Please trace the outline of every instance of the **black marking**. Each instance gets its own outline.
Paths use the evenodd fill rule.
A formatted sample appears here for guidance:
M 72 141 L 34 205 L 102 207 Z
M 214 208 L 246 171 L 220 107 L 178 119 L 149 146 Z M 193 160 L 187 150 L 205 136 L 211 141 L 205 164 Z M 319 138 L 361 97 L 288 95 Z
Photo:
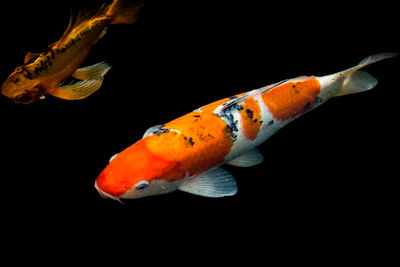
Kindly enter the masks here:
M 230 100 L 235 99 L 238 97 L 236 96 L 230 96 L 229 98 Z
M 196 143 L 194 143 L 192 137 L 189 137 L 189 138 L 185 136 L 183 137 L 186 142 L 187 140 L 187 143 L 191 146 L 192 146 Z
M 200 115 L 193 115 L 193 117 L 197 117 L 196 118 L 200 117 Z
M 160 136 L 159 135 L 166 133 L 167 133 L 172 129 L 166 128 L 163 127 L 165 126 L 160 126 L 159 128 L 155 129 L 152 133 L 152 134 Z
M 237 139 L 237 132 L 239 131 L 238 126 L 238 120 L 235 120 L 234 113 L 240 111 L 244 109 L 242 105 L 238 104 L 240 103 L 243 96 L 241 97 L 235 97 L 236 99 L 232 101 L 229 101 L 221 105 L 224 107 L 216 114 L 216 115 L 223 119 L 226 123 L 227 125 L 224 130 L 227 133 L 229 133 L 231 138 L 232 142 L 235 142 Z
M 252 121 L 255 123 L 257 123 L 258 119 L 257 118 Z
M 189 145 L 193 146 L 195 143 L 193 141 L 192 137 L 189 137 L 188 140 Z
M 246 113 L 249 118 L 252 119 L 253 119 L 253 115 L 254 115 L 252 110 L 248 109 L 246 109 Z
M 267 125 L 270 126 L 275 122 L 272 120 L 270 121 L 269 121 Z

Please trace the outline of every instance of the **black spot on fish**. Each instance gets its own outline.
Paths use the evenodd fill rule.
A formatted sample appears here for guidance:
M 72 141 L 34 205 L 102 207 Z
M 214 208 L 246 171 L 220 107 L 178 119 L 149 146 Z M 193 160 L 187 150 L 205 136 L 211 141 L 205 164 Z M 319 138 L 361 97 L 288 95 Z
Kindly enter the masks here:
M 167 133 L 172 129 L 166 128 L 163 127 L 165 126 L 163 126 L 159 127 L 158 129 L 156 129 L 151 133 L 155 135 L 160 135 L 166 133 Z
M 227 127 L 224 131 L 231 134 L 231 138 L 232 142 L 235 142 L 237 138 L 237 132 L 239 131 L 238 126 L 238 120 L 235 120 L 233 113 L 244 109 L 243 108 L 242 106 L 236 103 L 229 103 L 226 107 L 221 110 L 217 115 L 225 121 L 227 125 L 226 127 Z
M 194 143 L 192 137 L 189 137 L 189 138 L 185 136 L 183 137 L 186 142 L 187 140 L 187 143 L 191 146 L 192 146 L 196 143 Z
M 248 109 L 246 109 L 246 113 L 249 118 L 252 119 L 253 119 L 253 115 L 254 115 L 252 110 Z
M 257 123 L 258 119 L 257 118 L 252 121 L 255 123 Z
M 272 120 L 270 121 L 269 121 L 267 125 L 270 126 L 275 122 Z
M 193 115 L 193 117 L 197 117 L 196 118 L 200 117 L 200 115 Z
M 232 142 L 235 142 L 237 139 L 237 135 L 232 128 L 228 125 L 226 125 L 223 130 L 225 134 L 229 134 Z
M 193 141 L 192 137 L 189 137 L 188 140 L 189 145 L 193 146 L 195 143 Z

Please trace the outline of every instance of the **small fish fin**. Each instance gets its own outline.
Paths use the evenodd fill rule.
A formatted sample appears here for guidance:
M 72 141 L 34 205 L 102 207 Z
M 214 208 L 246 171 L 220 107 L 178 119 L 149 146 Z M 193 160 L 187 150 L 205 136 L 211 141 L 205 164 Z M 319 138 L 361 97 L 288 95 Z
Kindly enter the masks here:
M 240 167 L 249 167 L 262 163 L 264 159 L 263 155 L 260 153 L 258 149 L 254 148 L 248 152 L 226 163 L 229 165 Z
M 103 81 L 103 77 L 99 77 L 101 78 L 90 80 L 86 80 L 74 83 L 69 85 L 56 87 L 53 91 L 50 92 L 50 94 L 56 97 L 66 100 L 78 100 L 83 99 L 87 97 L 96 91 L 101 87 Z
M 97 44 L 97 41 L 104 37 L 106 34 L 108 29 L 107 28 L 106 26 L 100 34 L 96 41 Z
M 261 92 L 262 93 L 263 93 L 276 87 L 288 81 L 290 79 L 287 79 L 283 80 L 279 82 L 274 84 L 268 85 L 259 89 Z M 302 76 L 303 77 L 298 77 L 300 78 L 304 77 Z
M 357 70 L 348 75 L 344 81 L 342 86 L 336 96 L 340 96 L 345 95 L 357 93 L 365 91 L 372 89 L 377 85 L 378 81 L 375 77 L 368 73 L 364 71 L 360 70 Z
M 66 42 L 67 39 L 68 41 L 68 37 L 71 32 L 74 28 L 78 20 L 78 16 L 73 16 L 72 11 L 71 12 L 69 23 L 61 38 L 57 41 L 49 45 L 49 48 L 54 49 L 59 47 Z
M 104 61 L 99 63 L 89 66 L 82 68 L 77 69 L 73 75 L 72 76 L 77 79 L 82 80 L 90 80 L 97 79 L 104 76 L 111 68 L 111 66 L 105 62 Z
M 27 52 L 27 53 L 24 59 L 24 64 L 27 64 L 29 62 L 34 60 L 32 59 L 36 59 L 39 55 L 40 57 L 41 53 Z
M 143 6 L 144 5 L 143 3 L 137 4 L 129 3 L 129 1 L 125 0 L 114 0 L 114 1 L 109 7 L 106 13 L 107 16 L 111 18 L 111 24 L 131 24 L 135 23 L 138 17 L 139 11 Z
M 219 167 L 214 168 L 201 174 L 191 177 L 178 188 L 179 190 L 193 194 L 202 196 L 207 197 L 216 197 L 231 196 L 237 194 L 237 185 L 235 180 L 233 176 L 227 171 Z
M 109 158 L 109 162 L 111 162 L 118 154 L 119 153 L 113 155 Z
M 282 84 L 286 82 L 288 80 L 283 80 L 283 81 L 264 87 L 259 89 L 253 90 L 233 98 L 222 104 L 215 109 L 214 114 L 218 114 L 222 113 L 226 110 L 230 109 L 233 106 L 244 100 L 246 98 L 258 93 L 264 93 L 264 92 Z
M 156 125 L 151 127 L 147 129 L 142 138 L 144 138 L 150 135 L 153 135 L 156 131 L 161 129 L 164 125 L 160 124 L 161 125 Z
M 368 57 L 361 61 L 358 65 L 354 67 L 339 73 L 340 75 L 344 75 L 345 79 L 341 88 L 336 96 L 340 96 L 345 95 L 357 93 L 369 90 L 373 88 L 377 85 L 378 81 L 375 77 L 364 71 L 358 70 L 370 64 L 389 58 L 393 57 L 397 55 L 397 53 L 379 53 L 381 54 L 376 54 Z

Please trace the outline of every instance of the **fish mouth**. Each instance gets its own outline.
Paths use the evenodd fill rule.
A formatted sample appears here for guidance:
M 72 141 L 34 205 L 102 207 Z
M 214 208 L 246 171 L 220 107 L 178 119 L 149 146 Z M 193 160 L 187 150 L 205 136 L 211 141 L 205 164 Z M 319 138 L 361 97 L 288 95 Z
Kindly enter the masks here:
M 108 193 L 107 193 L 100 189 L 97 183 L 97 181 L 96 179 L 94 186 L 95 188 L 98 192 L 101 197 L 105 199 L 109 198 L 115 200 L 119 202 L 121 202 L 121 200 L 119 198 L 112 195 Z

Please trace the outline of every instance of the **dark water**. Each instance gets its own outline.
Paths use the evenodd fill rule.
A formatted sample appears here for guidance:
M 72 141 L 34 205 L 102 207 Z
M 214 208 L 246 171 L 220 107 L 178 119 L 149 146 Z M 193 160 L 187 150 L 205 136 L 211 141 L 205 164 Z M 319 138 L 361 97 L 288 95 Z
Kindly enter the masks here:
M 145 235 L 147 229 L 157 229 L 165 235 L 191 229 L 197 238 L 222 236 L 222 240 L 256 237 L 262 240 L 280 240 L 297 234 L 301 240 L 322 235 L 319 240 L 334 239 L 351 233 L 363 239 L 365 231 L 383 230 L 391 221 L 394 208 L 398 142 L 398 58 L 378 63 L 367 69 L 381 81 L 376 89 L 362 94 L 336 98 L 292 123 L 259 147 L 266 161 L 258 166 L 246 169 L 226 167 L 237 179 L 239 190 L 237 196 L 220 199 L 207 199 L 181 192 L 139 200 L 126 201 L 126 205 L 100 198 L 92 185 L 96 177 L 106 165 L 110 156 L 124 149 L 139 139 L 148 127 L 166 122 L 206 104 L 224 97 L 302 75 L 326 75 L 351 67 L 368 55 L 381 52 L 400 52 L 395 27 L 395 11 L 386 5 L 366 5 L 343 8 L 344 2 L 331 7 L 310 8 L 309 4 L 263 4 L 251 1 L 150 1 L 136 25 L 110 26 L 107 35 L 94 46 L 84 66 L 106 60 L 114 67 L 106 76 L 102 88 L 84 101 L 68 102 L 48 96 L 46 100 L 26 106 L 14 104 L 4 97 L 0 98 L 2 165 L 2 208 L 5 220 L 11 226 L 24 220 L 32 228 L 23 228 L 31 234 L 38 224 L 44 233 L 51 225 L 62 231 L 64 222 L 93 234 L 98 229 L 124 229 L 138 235 Z M 49 4 L 45 0 L 25 5 L 12 4 L 9 17 L 3 17 L 1 80 L 5 79 L 12 70 L 21 63 L 27 51 L 40 52 L 61 36 L 68 22 L 69 8 L 94 7 L 97 2 L 61 1 L 50 11 L 43 11 Z M 381 14 L 378 19 L 370 14 Z

